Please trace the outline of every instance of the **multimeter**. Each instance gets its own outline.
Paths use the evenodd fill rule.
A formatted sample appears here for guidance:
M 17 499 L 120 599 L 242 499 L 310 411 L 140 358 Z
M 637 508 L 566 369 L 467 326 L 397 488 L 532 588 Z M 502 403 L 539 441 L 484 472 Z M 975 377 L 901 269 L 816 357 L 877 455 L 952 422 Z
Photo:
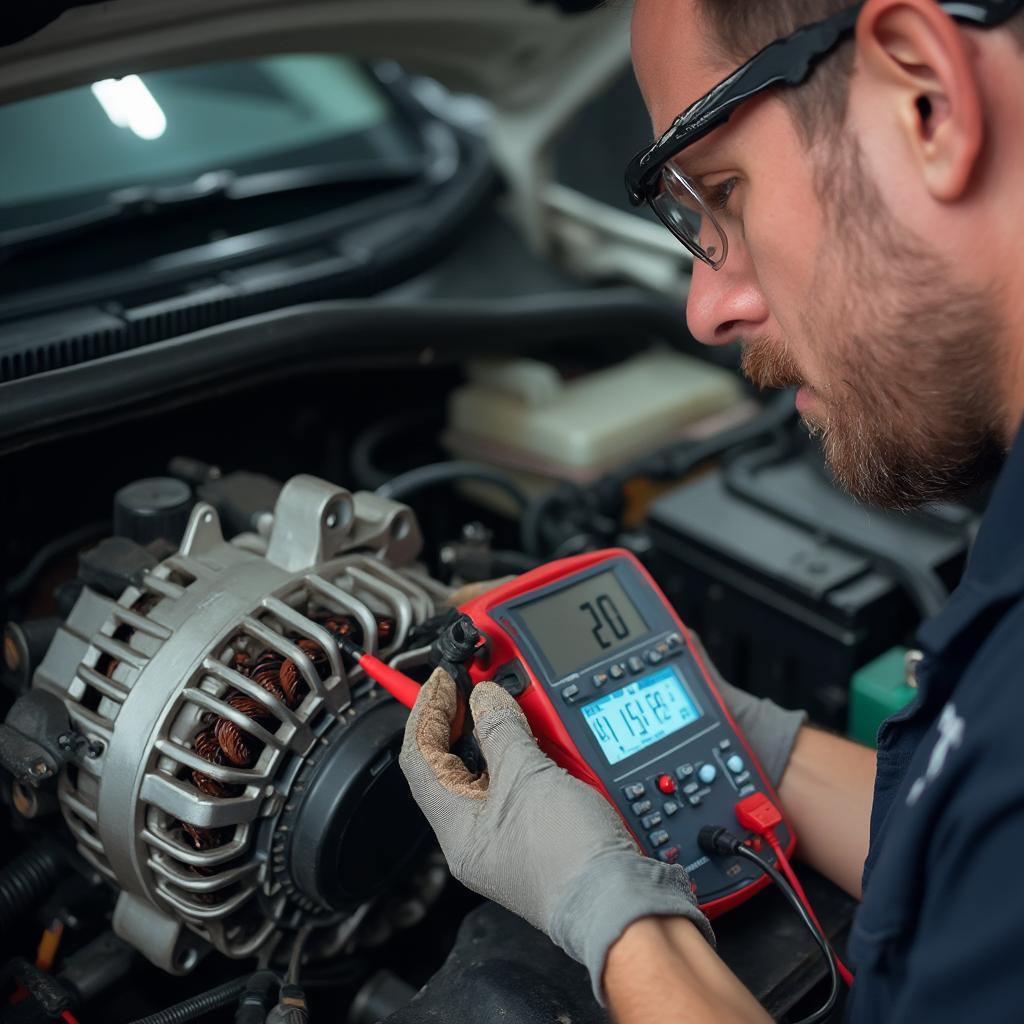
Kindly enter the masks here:
M 602 792 L 615 807 L 647 856 L 686 866 L 703 912 L 713 917 L 740 903 L 770 881 L 753 863 L 739 857 L 710 858 L 698 848 L 697 833 L 705 824 L 735 825 L 735 804 L 758 792 L 779 804 L 770 782 L 729 713 L 683 623 L 645 568 L 625 549 L 608 549 L 547 563 L 463 604 L 459 610 L 471 618 L 484 639 L 470 670 L 471 681 L 495 680 L 519 700 L 542 749 L 568 772 Z M 790 854 L 796 839 L 786 819 L 775 831 L 784 852 Z

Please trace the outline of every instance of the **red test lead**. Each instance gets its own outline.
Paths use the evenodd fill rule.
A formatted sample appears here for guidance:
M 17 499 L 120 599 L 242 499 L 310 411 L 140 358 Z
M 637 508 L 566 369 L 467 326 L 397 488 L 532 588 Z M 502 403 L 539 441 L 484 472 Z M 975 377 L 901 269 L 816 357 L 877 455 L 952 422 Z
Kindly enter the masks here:
M 342 651 L 356 662 L 372 680 L 376 682 L 400 703 L 408 708 L 412 708 L 420 690 L 420 684 L 405 674 L 393 668 L 374 656 L 366 652 L 348 638 L 339 636 L 335 638 Z
M 756 793 L 736 803 L 736 819 L 742 827 L 763 837 L 775 855 L 782 873 L 789 882 L 811 919 L 824 936 L 824 931 L 799 880 L 794 872 L 774 830 L 782 821 L 781 813 L 768 797 L 761 793 Z M 853 984 L 853 975 L 840 959 L 833 948 L 832 952 L 838 972 L 848 986 Z

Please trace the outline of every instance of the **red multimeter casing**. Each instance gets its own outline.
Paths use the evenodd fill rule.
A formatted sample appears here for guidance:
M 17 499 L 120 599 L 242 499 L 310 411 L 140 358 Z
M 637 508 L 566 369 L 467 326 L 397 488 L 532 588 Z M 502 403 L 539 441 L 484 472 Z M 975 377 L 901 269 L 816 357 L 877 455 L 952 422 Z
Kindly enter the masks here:
M 686 866 L 702 910 L 711 918 L 741 903 L 769 881 L 752 863 L 740 858 L 709 858 L 697 847 L 697 836 L 702 825 L 722 825 L 738 833 L 734 804 L 757 791 L 766 794 L 779 806 L 774 790 L 724 704 L 685 626 L 641 563 L 624 549 L 608 549 L 548 563 L 462 605 L 486 640 L 471 670 L 472 681 L 495 680 L 517 697 L 543 750 L 571 774 L 600 791 L 617 810 L 647 855 Z M 796 841 L 786 819 L 775 831 L 788 856 Z

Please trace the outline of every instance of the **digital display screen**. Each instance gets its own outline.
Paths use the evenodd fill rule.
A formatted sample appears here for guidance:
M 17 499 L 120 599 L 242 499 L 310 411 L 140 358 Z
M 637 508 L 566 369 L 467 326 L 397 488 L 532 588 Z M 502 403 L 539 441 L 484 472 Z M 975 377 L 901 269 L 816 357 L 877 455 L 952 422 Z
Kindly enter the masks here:
M 612 570 L 607 570 L 569 587 L 518 608 L 517 613 L 550 663 L 557 678 L 598 661 L 614 650 L 634 642 L 649 632 L 647 625 Z
M 613 765 L 698 720 L 703 715 L 688 693 L 677 670 L 673 667 L 667 667 L 654 674 L 644 677 L 581 707 L 584 718 L 609 763 Z

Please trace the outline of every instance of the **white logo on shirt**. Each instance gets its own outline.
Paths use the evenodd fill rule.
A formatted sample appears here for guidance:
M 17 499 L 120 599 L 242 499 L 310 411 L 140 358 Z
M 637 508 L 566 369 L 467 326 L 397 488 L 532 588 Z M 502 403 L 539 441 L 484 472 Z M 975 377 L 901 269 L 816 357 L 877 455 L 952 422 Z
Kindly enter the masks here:
M 917 802 L 929 783 L 939 775 L 950 752 L 962 745 L 965 726 L 964 719 L 957 714 L 952 702 L 944 707 L 937 725 L 939 734 L 932 751 L 924 775 L 915 780 L 907 796 L 907 805 L 912 806 Z

